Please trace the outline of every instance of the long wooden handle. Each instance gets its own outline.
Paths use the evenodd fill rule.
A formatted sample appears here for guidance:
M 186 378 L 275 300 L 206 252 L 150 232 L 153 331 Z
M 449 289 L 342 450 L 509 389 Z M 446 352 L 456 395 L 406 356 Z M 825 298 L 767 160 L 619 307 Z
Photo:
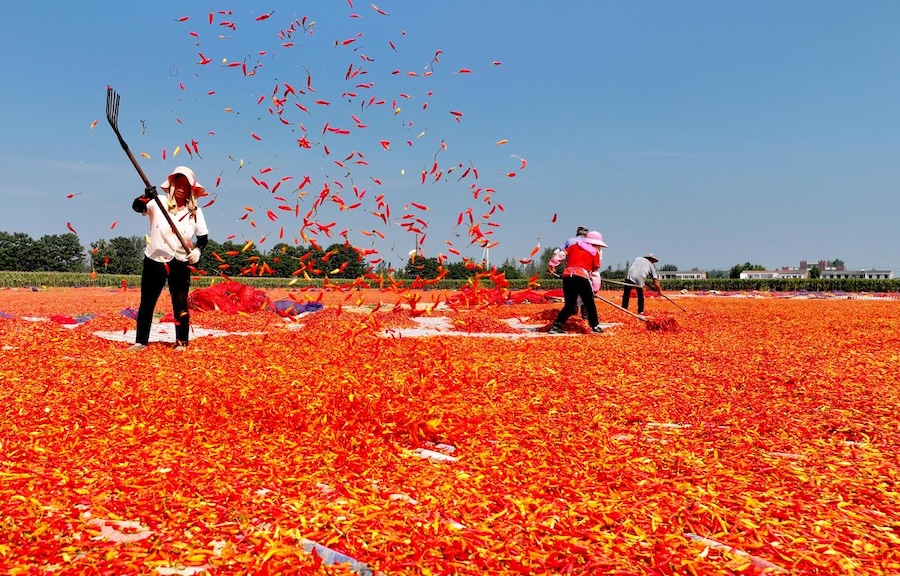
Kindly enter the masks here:
M 684 312 L 687 312 L 687 310 L 672 300 L 668 297 L 661 293 L 660 293 L 664 298 Z
M 681 310 L 687 313 L 687 310 L 672 300 L 667 296 L 661 292 L 659 292 L 660 295 L 672 304 Z M 638 286 L 632 284 L 614 281 L 615 280 L 608 280 L 604 279 L 604 282 L 607 282 L 620 285 L 622 286 L 626 286 L 634 288 L 638 288 Z
M 107 115 L 108 121 L 116 136 L 122 148 L 137 171 L 147 189 L 152 187 L 151 183 L 127 145 L 122 136 L 117 126 L 118 112 L 118 96 L 108 88 L 107 93 Z M 186 253 L 190 253 L 191 247 L 175 225 L 166 208 L 157 195 L 154 200 L 170 226 Z
M 606 282 L 619 285 L 622 286 L 627 286 L 635 288 L 639 286 L 625 282 L 621 282 L 604 278 L 602 282 Z
M 154 199 L 161 212 L 187 254 L 191 253 L 191 248 L 189 244 L 182 235 L 174 223 L 166 206 L 161 201 L 157 194 Z M 145 184 L 145 188 L 151 188 L 152 186 L 131 152 L 123 141 L 123 148 L 134 165 Z
M 637 314 L 635 314 L 620 306 L 598 295 L 595 295 L 596 298 L 604 302 L 625 313 L 643 322 L 647 322 L 647 319 Z
M 154 199 L 161 212 L 164 216 L 186 253 L 190 253 L 191 248 L 174 223 L 169 213 L 167 208 L 161 201 L 157 195 Z M 149 180 L 141 168 L 136 159 L 124 141 L 119 134 L 118 130 L 114 128 L 117 135 L 124 150 L 139 174 L 145 185 L 145 188 L 152 188 Z

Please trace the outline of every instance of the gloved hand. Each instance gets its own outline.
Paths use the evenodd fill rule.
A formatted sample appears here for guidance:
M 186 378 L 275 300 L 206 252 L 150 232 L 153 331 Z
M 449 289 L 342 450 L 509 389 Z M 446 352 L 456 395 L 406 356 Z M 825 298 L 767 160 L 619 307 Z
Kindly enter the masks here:
M 554 251 L 548 263 L 548 265 L 551 269 L 555 269 L 559 264 L 567 258 L 566 252 L 557 248 Z
M 197 248 L 194 248 L 188 253 L 187 262 L 193 265 L 198 263 L 201 255 L 201 251 Z
M 599 271 L 595 271 L 590 274 L 590 281 L 592 286 L 592 290 L 595 294 L 600 290 L 602 283 L 602 279 L 601 275 Z
M 145 188 L 144 195 L 147 198 L 152 200 L 158 196 L 158 192 L 155 186 L 150 186 Z

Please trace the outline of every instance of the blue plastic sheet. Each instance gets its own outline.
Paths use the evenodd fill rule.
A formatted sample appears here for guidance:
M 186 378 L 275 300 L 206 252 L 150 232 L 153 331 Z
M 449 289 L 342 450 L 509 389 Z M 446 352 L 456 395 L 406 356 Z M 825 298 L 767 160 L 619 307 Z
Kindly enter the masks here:
M 287 299 L 288 300 L 279 300 L 274 302 L 273 306 L 276 312 L 283 316 L 294 316 L 308 312 L 313 312 L 321 310 L 324 308 L 323 304 L 316 302 L 312 302 L 302 303 Z

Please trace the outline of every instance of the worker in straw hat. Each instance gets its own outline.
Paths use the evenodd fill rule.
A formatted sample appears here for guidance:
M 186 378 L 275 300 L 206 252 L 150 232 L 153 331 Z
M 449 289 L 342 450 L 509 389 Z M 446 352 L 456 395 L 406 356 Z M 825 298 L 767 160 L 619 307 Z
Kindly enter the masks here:
M 652 282 L 652 285 L 658 293 L 662 293 L 659 277 L 654 265 L 659 261 L 651 252 L 635 259 L 628 268 L 622 301 L 622 308 L 628 309 L 631 290 L 636 289 L 637 299 L 638 314 L 644 314 L 644 288 L 649 278 Z
M 597 231 L 590 231 L 584 237 L 579 239 L 566 248 L 566 267 L 562 273 L 564 305 L 550 329 L 550 334 L 559 334 L 564 332 L 563 327 L 568 318 L 576 313 L 579 297 L 587 311 L 587 319 L 593 333 L 602 333 L 594 299 L 594 288 L 592 284 L 592 274 L 599 269 L 601 261 L 601 248 L 608 246 L 603 241 L 602 234 Z
M 154 310 L 164 285 L 168 282 L 175 321 L 175 350 L 182 351 L 188 345 L 189 329 L 188 296 L 191 272 L 190 267 L 198 263 L 202 250 L 208 242 L 208 230 L 202 210 L 196 203 L 196 199 L 207 194 L 205 189 L 196 179 L 194 172 L 189 167 L 177 166 L 160 186 L 165 195 L 160 195 L 155 186 L 148 187 L 142 196 L 135 199 L 132 206 L 135 212 L 148 216 L 150 228 L 144 253 L 141 281 L 141 296 L 137 319 L 137 331 L 135 343 L 129 350 L 143 350 L 148 344 Z M 197 239 L 191 248 L 191 239 Z

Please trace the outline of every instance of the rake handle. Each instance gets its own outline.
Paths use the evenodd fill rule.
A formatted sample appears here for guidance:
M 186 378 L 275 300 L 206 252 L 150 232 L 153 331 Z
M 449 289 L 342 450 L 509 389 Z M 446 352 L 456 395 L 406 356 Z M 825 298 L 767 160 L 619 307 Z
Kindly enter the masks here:
M 621 282 L 609 279 L 603 278 L 603 282 L 608 283 L 610 283 L 622 286 L 627 286 L 636 287 L 635 285 L 624 282 Z
M 667 296 L 661 293 L 660 293 L 664 298 L 684 312 L 687 312 L 687 310 L 672 300 Z
M 117 138 L 120 144 L 144 183 L 146 188 L 151 188 L 152 186 L 149 180 L 123 138 L 117 126 L 119 100 L 119 96 L 112 88 L 107 87 L 107 119 Z M 161 212 L 182 246 L 185 250 L 189 254 L 192 249 L 175 225 L 165 206 L 162 203 L 157 195 L 154 199 Z
M 628 310 L 601 296 L 595 295 L 596 298 L 631 316 L 643 322 L 647 322 L 647 319 L 637 314 L 633 313 Z
M 667 296 L 661 292 L 659 292 L 660 295 L 672 304 L 681 310 L 687 313 L 687 310 L 672 300 Z M 612 280 L 608 280 L 604 279 L 604 282 L 608 282 L 613 284 L 617 284 L 623 286 L 628 286 L 633 288 L 637 288 L 638 286 L 628 283 L 624 282 L 620 282 Z

